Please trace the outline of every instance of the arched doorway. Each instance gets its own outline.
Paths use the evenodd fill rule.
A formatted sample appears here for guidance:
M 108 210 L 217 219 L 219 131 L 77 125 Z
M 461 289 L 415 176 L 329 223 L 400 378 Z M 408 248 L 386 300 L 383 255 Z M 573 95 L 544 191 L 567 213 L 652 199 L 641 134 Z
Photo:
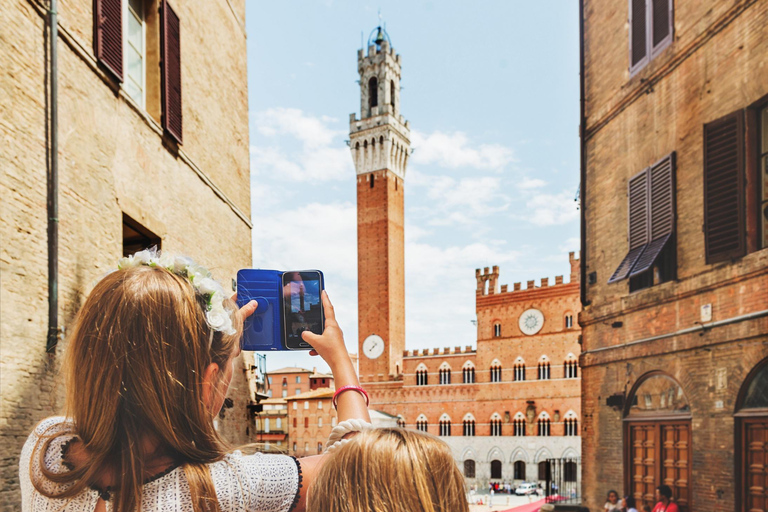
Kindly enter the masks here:
M 464 474 L 465 478 L 475 478 L 475 461 L 471 459 L 469 459 L 464 461 Z
M 681 512 L 688 512 L 690 508 L 691 452 L 691 415 L 689 403 L 679 383 L 667 374 L 656 370 L 640 378 L 629 395 L 624 413 L 624 460 L 625 488 L 638 502 L 653 505 L 655 488 L 662 484 L 668 485 Z
M 491 479 L 502 479 L 502 462 L 499 460 L 491 460 Z
M 768 358 L 757 365 L 746 378 L 737 399 L 735 438 L 737 482 L 737 511 L 768 510 L 768 462 L 765 457 L 768 452 Z

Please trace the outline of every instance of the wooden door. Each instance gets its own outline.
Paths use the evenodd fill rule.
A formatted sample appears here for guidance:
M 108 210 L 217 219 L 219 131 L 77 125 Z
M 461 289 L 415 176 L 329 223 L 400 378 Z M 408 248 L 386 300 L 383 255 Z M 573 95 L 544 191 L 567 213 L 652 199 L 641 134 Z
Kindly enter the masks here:
M 742 422 L 742 473 L 742 510 L 749 512 L 762 512 L 768 509 L 768 418 L 744 418 Z

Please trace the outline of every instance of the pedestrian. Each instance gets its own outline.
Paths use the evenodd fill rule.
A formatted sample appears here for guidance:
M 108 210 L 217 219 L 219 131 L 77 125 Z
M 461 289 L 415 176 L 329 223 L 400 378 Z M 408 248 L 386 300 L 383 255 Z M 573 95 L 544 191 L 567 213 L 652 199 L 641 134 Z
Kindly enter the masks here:
M 298 460 L 284 455 L 261 454 L 247 455 L 227 449 L 213 423 L 222 408 L 240 349 L 243 320 L 257 309 L 255 300 L 238 310 L 209 272 L 189 259 L 143 251 L 119 261 L 118 268 L 101 279 L 88 296 L 75 319 L 66 350 L 66 416 L 44 419 L 31 433 L 21 453 L 19 472 L 23 512 L 131 512 L 143 508 L 166 512 L 227 512 L 304 510 L 306 498 L 300 482 L 313 482 L 323 455 Z M 354 424 L 349 430 L 363 430 L 369 420 L 366 398 L 358 383 L 328 296 L 322 293 L 326 329 L 321 336 L 305 331 L 302 336 L 330 366 L 339 389 L 353 390 L 337 395 L 339 423 Z
M 613 490 L 609 490 L 607 494 L 607 501 L 604 506 L 604 512 L 621 512 L 621 505 L 619 502 L 619 495 L 617 491 Z
M 456 465 L 451 451 L 447 444 L 438 438 L 422 432 L 397 428 L 381 428 L 364 431 L 337 448 L 332 448 L 328 458 L 323 463 L 310 489 L 307 512 L 364 512 L 373 511 L 406 512 L 424 511 L 435 512 L 469 512 L 464 479 Z
M 623 512 L 638 512 L 636 508 L 636 499 L 632 496 L 625 496 L 623 499 L 621 504 Z
M 657 502 L 652 512 L 679 512 L 679 508 L 672 500 L 672 492 L 669 486 L 662 484 L 656 488 L 655 495 Z

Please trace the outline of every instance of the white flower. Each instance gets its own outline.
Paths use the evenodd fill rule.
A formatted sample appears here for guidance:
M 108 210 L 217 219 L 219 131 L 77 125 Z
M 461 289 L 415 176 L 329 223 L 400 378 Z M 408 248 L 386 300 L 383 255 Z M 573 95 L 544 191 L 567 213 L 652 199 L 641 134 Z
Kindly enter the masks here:
M 200 293 L 204 295 L 211 295 L 220 294 L 223 300 L 224 291 L 222 286 L 218 282 L 214 280 L 209 277 L 204 277 L 199 280 L 195 285 Z
M 174 257 L 170 255 L 165 254 L 161 254 L 157 261 L 157 265 L 170 271 L 174 271 Z
M 149 265 L 152 261 L 152 254 L 147 250 L 137 251 L 133 256 L 133 266 L 145 265 Z
M 190 265 L 195 264 L 191 259 L 181 256 L 176 256 L 173 261 L 173 266 L 172 271 L 177 274 L 181 275 L 186 269 Z
M 225 332 L 232 329 L 231 323 L 231 319 L 227 311 L 219 305 L 218 307 L 213 307 L 205 314 L 209 325 L 212 329 Z

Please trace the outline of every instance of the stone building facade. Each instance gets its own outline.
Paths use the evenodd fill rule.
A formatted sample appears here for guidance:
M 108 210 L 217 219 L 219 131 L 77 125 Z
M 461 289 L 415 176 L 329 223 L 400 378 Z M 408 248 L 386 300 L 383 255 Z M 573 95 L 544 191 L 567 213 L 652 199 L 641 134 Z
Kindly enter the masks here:
M 567 284 L 561 275 L 551 285 L 546 277 L 538 284 L 530 280 L 524 290 L 518 282 L 512 289 L 498 284 L 499 268 L 478 270 L 476 297 L 478 329 L 477 348 L 462 346 L 467 340 L 456 340 L 453 347 L 436 350 L 405 350 L 405 293 L 403 219 L 405 174 L 410 151 L 409 124 L 399 112 L 399 86 L 402 60 L 393 50 L 386 32 L 379 28 L 372 33 L 367 50 L 358 52 L 361 93 L 361 117 L 350 115 L 350 147 L 357 172 L 359 312 L 359 377 L 371 398 L 371 408 L 398 418 L 399 426 L 423 430 L 442 437 L 452 447 L 457 463 L 472 485 L 546 479 L 549 458 L 578 458 L 580 451 L 579 425 L 580 415 L 579 329 L 576 320 L 579 310 L 578 259 L 571 253 L 571 279 Z
M 59 3 L 58 16 L 59 226 L 59 325 L 64 334 L 53 352 L 46 353 L 48 284 L 46 204 L 49 120 L 47 2 L 32 0 L 10 0 L 0 5 L 0 25 L 5 26 L 0 42 L 0 132 L 4 141 L 0 156 L 0 240 L 0 395 L 0 496 L 3 510 L 19 510 L 18 455 L 29 432 L 40 419 L 61 412 L 63 393 L 58 372 L 72 318 L 95 282 L 127 251 L 154 242 L 164 250 L 186 254 L 204 264 L 228 287 L 237 270 L 251 264 L 251 239 L 245 15 L 245 1 L 189 3 L 170 0 L 134 0 L 111 3 L 123 21 L 107 17 L 113 32 L 95 27 L 94 9 L 108 0 L 75 0 Z M 248 375 L 256 367 L 245 353 L 230 393 L 231 405 L 217 420 L 219 429 L 235 444 L 246 441 Z M 96 32 L 122 51 L 124 69 L 109 68 L 93 39 Z M 161 61 L 161 23 L 176 21 L 176 53 Z M 162 89 L 170 83 L 176 85 L 171 99 Z M 170 63 L 175 61 L 177 76 L 170 72 Z M 124 33 L 114 32 L 125 23 Z
M 656 485 L 669 484 L 681 511 L 760 510 L 767 509 L 768 409 L 768 251 L 766 247 L 768 184 L 768 0 L 719 1 L 633 0 L 620 6 L 607 0 L 581 0 L 583 84 L 582 151 L 582 332 L 583 491 L 587 508 L 598 510 L 611 487 L 650 504 Z

